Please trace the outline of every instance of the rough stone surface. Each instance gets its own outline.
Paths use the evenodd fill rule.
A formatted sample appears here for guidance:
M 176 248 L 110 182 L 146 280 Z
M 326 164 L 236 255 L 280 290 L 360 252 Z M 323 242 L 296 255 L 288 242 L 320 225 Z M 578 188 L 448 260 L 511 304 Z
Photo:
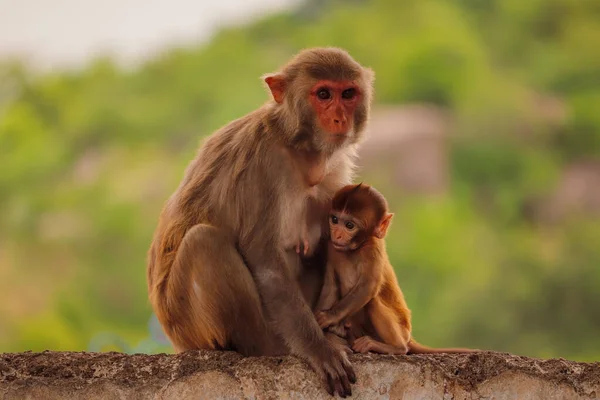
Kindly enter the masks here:
M 302 361 L 292 357 L 246 358 L 231 352 L 190 351 L 179 355 L 127 355 L 119 353 L 86 353 L 68 352 L 12 353 L 0 354 L 0 399 L 234 399 L 238 398 L 261 399 L 330 399 L 315 375 Z M 351 359 L 358 375 L 358 381 L 353 387 L 353 399 L 600 399 L 600 363 L 579 363 L 561 359 L 539 360 L 502 353 L 484 352 L 479 354 L 391 356 L 367 355 L 353 355 Z

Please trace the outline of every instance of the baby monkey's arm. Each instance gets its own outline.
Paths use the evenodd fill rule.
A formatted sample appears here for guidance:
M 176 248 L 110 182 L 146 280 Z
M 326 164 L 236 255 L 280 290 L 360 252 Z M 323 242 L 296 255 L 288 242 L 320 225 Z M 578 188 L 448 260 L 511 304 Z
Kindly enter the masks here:
M 331 325 L 338 324 L 344 319 L 354 314 L 365 306 L 375 296 L 378 291 L 379 285 L 379 279 L 377 279 L 377 271 L 373 271 L 369 274 L 361 273 L 357 282 L 347 294 L 329 308 L 320 308 L 316 315 L 317 322 L 321 328 L 325 328 Z

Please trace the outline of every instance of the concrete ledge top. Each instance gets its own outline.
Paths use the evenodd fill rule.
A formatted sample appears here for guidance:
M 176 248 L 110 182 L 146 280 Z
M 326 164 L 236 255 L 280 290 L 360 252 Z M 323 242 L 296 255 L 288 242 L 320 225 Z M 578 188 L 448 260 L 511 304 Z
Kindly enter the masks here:
M 315 375 L 300 359 L 292 357 L 244 357 L 232 352 L 191 351 L 175 355 L 128 355 L 120 353 L 46 352 L 39 353 L 0 353 L 0 399 L 71 399 L 75 398 L 98 399 L 193 399 L 229 398 L 274 399 L 284 398 L 305 399 L 331 399 Z M 558 359 L 541 360 L 495 352 L 484 352 L 472 354 L 447 354 L 402 356 L 352 355 L 351 359 L 359 380 L 353 387 L 353 399 L 399 398 L 410 399 L 471 399 L 488 398 L 549 399 L 600 398 L 600 363 L 581 363 Z

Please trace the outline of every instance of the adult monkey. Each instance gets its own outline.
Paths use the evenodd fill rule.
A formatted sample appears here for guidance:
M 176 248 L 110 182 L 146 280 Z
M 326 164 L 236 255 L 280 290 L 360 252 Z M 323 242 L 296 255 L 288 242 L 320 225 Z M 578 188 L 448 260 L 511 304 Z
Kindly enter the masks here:
M 231 349 L 246 355 L 294 354 L 306 360 L 327 384 L 328 391 L 343 396 L 351 394 L 350 383 L 356 380 L 354 372 L 343 350 L 324 336 L 311 311 L 322 284 L 323 266 L 301 260 L 296 251 L 297 244 L 301 238 L 308 249 L 307 259 L 318 257 L 317 248 L 326 225 L 329 203 L 335 191 L 351 182 L 357 145 L 369 115 L 372 92 L 373 73 L 356 62 L 344 50 L 333 48 L 313 48 L 298 53 L 278 72 L 263 77 L 274 99 L 247 115 L 231 122 L 209 137 L 187 169 L 183 180 L 162 211 L 150 250 L 147 274 L 150 300 L 157 317 L 177 351 L 192 349 Z

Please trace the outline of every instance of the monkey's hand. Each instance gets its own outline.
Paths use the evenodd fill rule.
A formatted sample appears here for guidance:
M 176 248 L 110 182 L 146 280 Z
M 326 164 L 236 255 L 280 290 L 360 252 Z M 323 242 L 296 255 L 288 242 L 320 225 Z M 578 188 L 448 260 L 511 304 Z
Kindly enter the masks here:
M 351 387 L 350 383 L 356 383 L 356 375 L 347 357 L 347 354 L 343 346 L 333 343 L 329 340 L 325 339 L 320 347 L 308 360 L 311 366 L 325 384 L 326 389 L 331 396 L 338 394 L 343 398 L 352 395 Z
M 340 321 L 333 314 L 327 311 L 319 311 L 315 313 L 315 317 L 317 322 L 321 328 L 322 329 L 324 329 L 330 326 L 338 323 Z
M 344 352 L 348 354 L 352 354 L 354 353 L 351 347 L 349 341 L 344 337 L 346 336 L 341 336 L 336 333 L 332 332 L 330 328 L 326 333 L 325 331 L 325 336 L 329 342 L 333 345 L 339 350 Z M 339 327 L 339 325 L 335 325 L 337 326 L 332 327 Z

